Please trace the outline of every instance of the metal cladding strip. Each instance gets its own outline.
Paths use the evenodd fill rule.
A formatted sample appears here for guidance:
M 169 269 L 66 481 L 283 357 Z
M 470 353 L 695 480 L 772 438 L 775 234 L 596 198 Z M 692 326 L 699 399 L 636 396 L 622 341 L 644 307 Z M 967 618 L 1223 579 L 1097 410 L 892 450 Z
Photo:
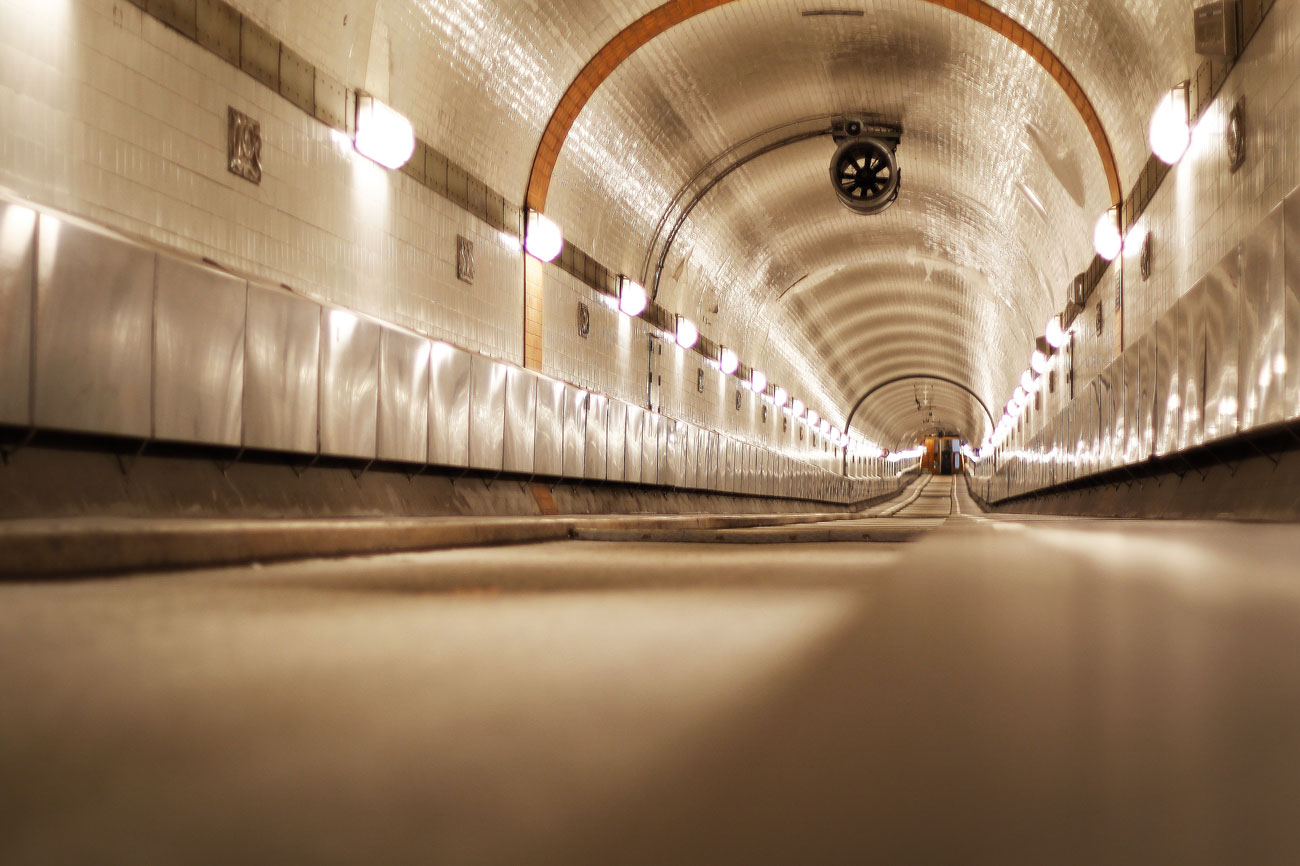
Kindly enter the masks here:
M 548 121 L 536 152 L 527 187 L 527 203 L 530 208 L 544 213 L 552 175 L 564 144 L 574 123 L 598 87 L 626 60 L 641 47 L 670 28 L 703 13 L 740 0 L 670 0 L 643 16 L 616 35 L 589 61 L 565 92 Z M 1117 205 L 1123 198 L 1118 168 L 1108 137 L 1096 110 L 1078 82 L 1057 56 L 1036 36 L 1010 17 L 980 0 L 923 0 L 969 18 L 1004 36 L 1030 55 L 1061 87 L 1083 120 L 1092 137 L 1108 181 L 1112 202 Z

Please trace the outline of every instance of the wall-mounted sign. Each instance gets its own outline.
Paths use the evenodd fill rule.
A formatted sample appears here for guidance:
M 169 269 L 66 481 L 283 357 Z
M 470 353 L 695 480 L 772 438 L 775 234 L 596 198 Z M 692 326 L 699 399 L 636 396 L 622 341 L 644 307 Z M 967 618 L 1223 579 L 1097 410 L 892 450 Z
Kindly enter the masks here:
M 261 155 L 262 145 L 259 122 L 229 106 L 228 113 L 228 171 L 255 184 L 260 184 L 262 177 Z

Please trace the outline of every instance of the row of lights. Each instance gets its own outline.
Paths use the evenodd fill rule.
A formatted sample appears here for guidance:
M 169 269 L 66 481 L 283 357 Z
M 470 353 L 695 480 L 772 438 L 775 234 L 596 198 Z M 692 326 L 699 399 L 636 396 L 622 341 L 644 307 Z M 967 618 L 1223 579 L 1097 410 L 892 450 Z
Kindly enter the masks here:
M 1051 365 L 1051 357 L 1067 345 L 1072 337 L 1072 331 L 1065 329 L 1061 315 L 1055 315 L 1047 323 L 1041 345 L 1036 347 L 1030 359 L 1028 368 L 1022 372 L 1019 383 L 1004 409 L 1004 413 L 994 429 L 986 437 L 980 451 L 967 456 L 976 461 L 986 450 L 999 448 L 1014 429 L 1017 422 L 1035 393 L 1042 387 L 1043 379 Z
M 1154 156 L 1169 166 L 1177 164 L 1187 152 L 1193 137 L 1189 96 L 1189 82 L 1184 81 L 1173 88 L 1161 98 L 1153 112 L 1148 129 L 1148 143 Z M 1024 371 L 999 423 L 986 438 L 982 450 L 999 447 L 1010 433 L 1032 396 L 1041 386 L 1042 377 L 1050 365 L 1048 354 L 1037 348 L 1031 358 L 1029 370 Z M 1116 205 L 1103 212 L 1094 226 L 1093 246 L 1097 255 L 1107 261 L 1115 260 L 1127 245 L 1120 228 L 1120 207 Z M 1072 336 L 1065 328 L 1059 314 L 1048 321 L 1044 338 L 1053 353 L 1067 344 Z M 1139 232 L 1135 237 L 1145 240 L 1145 232 Z
M 356 126 L 352 144 L 358 153 L 390 170 L 399 170 L 412 158 L 417 144 L 413 126 L 409 120 L 391 107 L 367 94 L 358 94 L 356 106 Z M 870 441 L 850 436 L 847 431 L 840 431 L 797 398 L 792 400 L 787 389 L 777 386 L 771 398 L 766 395 L 768 380 L 764 371 L 753 369 L 748 380 L 741 382 L 745 387 L 785 410 L 795 418 L 804 420 L 824 437 L 845 448 L 856 443 L 855 451 L 871 458 L 882 458 L 887 453 Z M 524 249 L 540 262 L 553 262 L 563 250 L 563 234 L 558 225 L 539 212 L 529 210 L 525 228 Z M 627 278 L 620 278 L 617 308 L 628 317 L 639 317 L 648 307 L 648 297 L 643 287 Z M 697 325 L 685 316 L 677 315 L 672 339 L 685 350 L 697 345 L 700 335 Z M 717 360 L 719 369 L 726 375 L 735 375 L 740 365 L 739 357 L 731 348 L 722 347 Z M 921 454 L 905 451 L 888 455 L 894 461 L 913 459 Z
M 1173 88 L 1161 98 L 1152 115 L 1148 130 L 1148 143 L 1153 154 L 1167 165 L 1175 165 L 1181 160 L 1190 146 L 1192 135 L 1189 82 L 1185 81 Z M 1113 261 L 1125 247 L 1125 239 L 1121 232 L 1119 223 L 1120 209 L 1118 205 L 1110 208 L 1099 217 L 1094 227 L 1093 244 L 1095 253 L 1107 261 Z
M 811 408 L 806 408 L 802 400 L 792 398 L 785 388 L 777 386 L 770 398 L 766 393 L 769 383 L 765 372 L 756 368 L 751 370 L 749 378 L 742 381 L 742 386 L 758 394 L 779 408 L 783 408 L 796 419 L 805 419 L 809 425 L 842 447 L 847 447 L 851 441 L 847 433 L 838 430 Z M 542 262 L 550 262 L 559 256 L 563 246 L 563 235 L 557 224 L 539 212 L 530 210 L 527 216 L 524 245 L 527 253 Z M 620 277 L 616 307 L 621 313 L 632 318 L 642 315 L 648 307 L 649 299 L 644 287 L 627 277 Z M 688 317 L 678 314 L 675 318 L 674 331 L 666 336 L 683 349 L 693 349 L 700 339 L 699 327 Z M 725 375 L 735 375 L 740 368 L 740 359 L 734 350 L 722 346 L 715 363 Z

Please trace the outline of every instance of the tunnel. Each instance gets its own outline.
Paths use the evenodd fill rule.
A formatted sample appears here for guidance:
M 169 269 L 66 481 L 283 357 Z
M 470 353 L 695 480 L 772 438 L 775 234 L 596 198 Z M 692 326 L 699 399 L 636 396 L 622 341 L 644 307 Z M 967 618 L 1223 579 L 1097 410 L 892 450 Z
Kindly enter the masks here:
M 0 0 L 0 855 L 3 864 L 1039 864 L 1300 864 L 1300 0 Z

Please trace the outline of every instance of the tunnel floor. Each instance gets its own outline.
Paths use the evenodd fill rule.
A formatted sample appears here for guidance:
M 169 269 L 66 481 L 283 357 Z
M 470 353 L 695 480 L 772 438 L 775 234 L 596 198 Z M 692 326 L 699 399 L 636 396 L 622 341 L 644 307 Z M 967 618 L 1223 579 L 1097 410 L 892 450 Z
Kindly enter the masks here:
M 933 479 L 914 497 L 854 523 L 907 526 L 911 543 L 818 540 L 768 543 L 572 541 L 85 580 L 0 584 L 0 863 L 121 863 L 990 863 L 1300 863 L 1300 577 L 1300 533 L 1293 526 L 986 517 L 948 479 Z

